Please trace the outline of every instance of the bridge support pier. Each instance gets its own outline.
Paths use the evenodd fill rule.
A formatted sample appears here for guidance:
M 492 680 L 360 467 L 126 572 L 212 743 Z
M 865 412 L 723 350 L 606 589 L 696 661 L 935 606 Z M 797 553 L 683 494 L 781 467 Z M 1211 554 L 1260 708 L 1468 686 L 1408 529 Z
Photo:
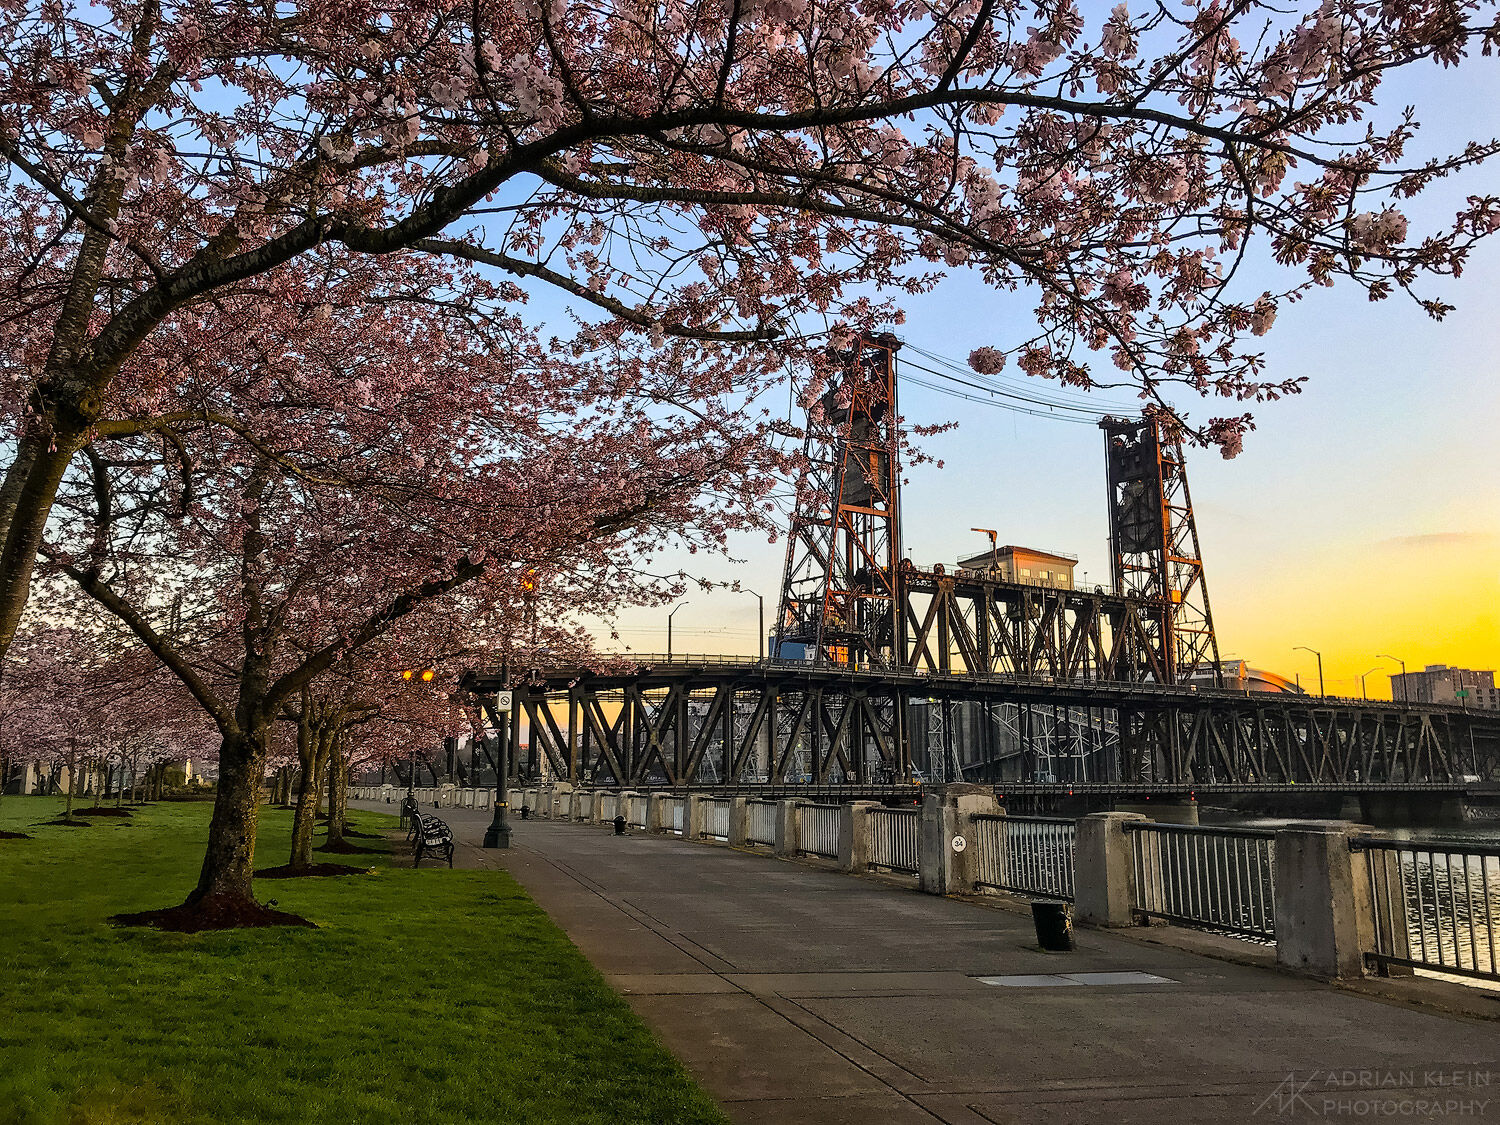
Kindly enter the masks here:
M 1130 814 L 1161 823 L 1192 825 L 1199 825 L 1199 805 L 1194 799 L 1184 799 L 1164 798 L 1142 802 L 1114 802 L 1114 812 Z

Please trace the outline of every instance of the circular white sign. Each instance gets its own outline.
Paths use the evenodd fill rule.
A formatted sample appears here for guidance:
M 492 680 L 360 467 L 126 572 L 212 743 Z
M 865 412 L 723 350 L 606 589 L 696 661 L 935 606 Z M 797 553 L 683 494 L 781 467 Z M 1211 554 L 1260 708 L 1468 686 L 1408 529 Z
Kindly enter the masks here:
M 965 838 L 959 834 L 953 837 L 951 844 L 952 848 L 955 853 L 961 853 L 965 850 L 967 842 Z

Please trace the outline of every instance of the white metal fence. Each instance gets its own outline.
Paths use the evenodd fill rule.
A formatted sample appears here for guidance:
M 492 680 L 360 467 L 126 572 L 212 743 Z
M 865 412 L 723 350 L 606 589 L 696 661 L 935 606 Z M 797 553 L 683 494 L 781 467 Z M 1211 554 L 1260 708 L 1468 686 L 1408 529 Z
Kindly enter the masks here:
M 898 809 L 879 808 L 870 810 L 871 836 L 870 866 L 900 872 L 915 874 L 919 873 L 919 832 L 920 812 L 916 809 Z
M 1369 959 L 1381 965 L 1396 964 L 1480 979 L 1500 980 L 1500 846 L 1457 840 L 1400 841 L 1361 835 L 1350 842 L 1355 851 L 1364 853 L 1374 926 L 1373 948 L 1365 951 Z
M 973 817 L 976 886 L 1071 900 L 1074 896 L 1074 849 L 1075 821 L 1064 818 L 1020 817 L 981 814 Z
M 1128 821 L 1124 828 L 1133 835 L 1137 914 L 1192 925 L 1219 929 L 1263 940 L 1274 940 L 1274 889 L 1275 835 L 1274 831 Z
M 830 858 L 838 858 L 839 851 L 842 809 L 838 806 L 808 804 L 800 807 L 800 852 Z
M 773 802 L 754 800 L 748 800 L 747 805 L 747 838 L 749 843 L 770 846 L 774 846 L 776 842 L 776 832 L 777 804 Z
M 684 831 L 686 804 L 685 798 L 679 797 L 665 797 L 662 802 L 663 808 L 663 826 L 665 830 L 680 836 Z
M 627 798 L 628 810 L 625 814 L 629 825 L 642 830 L 647 827 L 648 803 L 648 797 L 644 795 L 634 795 Z
M 721 840 L 727 840 L 729 836 L 730 800 L 726 798 L 711 798 L 704 801 L 704 819 L 702 832 L 705 837 Z

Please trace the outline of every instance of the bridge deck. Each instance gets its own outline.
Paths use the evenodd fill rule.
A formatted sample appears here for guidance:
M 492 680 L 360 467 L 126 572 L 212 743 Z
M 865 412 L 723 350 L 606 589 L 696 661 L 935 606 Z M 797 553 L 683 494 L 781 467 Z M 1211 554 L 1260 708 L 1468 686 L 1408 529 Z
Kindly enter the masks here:
M 616 838 L 593 826 L 533 821 L 515 825 L 516 848 L 505 854 L 475 849 L 489 813 L 445 810 L 461 843 L 459 866 L 503 865 L 514 875 L 738 1122 L 864 1123 L 1111 1122 L 1115 1124 L 1259 1120 L 1324 1120 L 1323 1096 L 1369 1096 L 1370 1089 L 1310 1088 L 1311 1101 L 1279 1114 L 1276 1093 L 1317 1073 L 1416 1074 L 1417 1087 L 1380 1092 L 1399 1101 L 1448 1096 L 1487 1103 L 1467 1119 L 1500 1120 L 1494 1088 L 1422 1088 L 1422 1074 L 1500 1074 L 1500 1038 L 1470 1020 L 1400 1007 L 1254 967 L 1099 931 L 1080 931 L 1075 954 L 1038 952 L 1029 918 L 974 903 L 924 896 L 885 883 L 717 847 L 639 835 Z M 1140 978 L 1073 976 L 1145 972 L 1168 983 L 1132 983 Z M 985 984 L 982 977 L 1012 977 L 1007 984 Z

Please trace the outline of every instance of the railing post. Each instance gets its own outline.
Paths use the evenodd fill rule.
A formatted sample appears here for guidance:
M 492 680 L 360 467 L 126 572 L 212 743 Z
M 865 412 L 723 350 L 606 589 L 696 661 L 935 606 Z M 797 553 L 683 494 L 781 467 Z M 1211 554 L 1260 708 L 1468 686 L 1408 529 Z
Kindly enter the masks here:
M 575 789 L 571 795 L 569 811 L 569 818 L 574 822 L 586 820 L 583 809 L 586 794 L 581 790 Z
M 645 831 L 649 833 L 659 833 L 663 831 L 663 816 L 665 808 L 665 795 L 659 792 L 652 792 L 647 795 L 647 804 L 645 820 Z
M 1286 969 L 1325 979 L 1351 979 L 1363 976 L 1363 951 L 1373 943 L 1373 919 L 1365 865 L 1356 863 L 1350 847 L 1351 836 L 1370 829 L 1341 821 L 1290 826 L 1276 832 L 1275 857 L 1274 911 L 1278 963 Z
M 801 820 L 801 807 L 804 802 L 798 799 L 790 799 L 777 802 L 775 842 L 775 854 L 780 857 L 796 857 L 800 852 Z
M 881 807 L 878 801 L 857 801 L 841 805 L 838 865 L 843 871 L 862 872 L 868 870 L 873 851 L 874 818 L 870 814 L 870 809 Z
M 689 794 L 686 799 L 684 814 L 683 839 L 696 840 L 703 838 L 706 822 L 706 803 L 708 798 L 700 794 Z
M 976 814 L 993 813 L 1000 808 L 992 790 L 981 785 L 951 784 L 938 791 L 924 794 L 918 833 L 919 884 L 922 891 L 935 894 L 968 893 L 975 888 L 976 854 L 971 846 L 974 835 L 971 817 Z
M 1074 851 L 1074 873 L 1075 917 L 1078 922 L 1095 926 L 1120 927 L 1135 925 L 1134 909 L 1136 898 L 1134 851 L 1134 838 L 1124 827 L 1127 822 L 1148 820 L 1141 814 L 1112 812 L 1087 815 L 1077 822 Z
M 728 832 L 727 843 L 733 847 L 744 847 L 748 845 L 749 823 L 748 798 L 734 797 L 730 799 Z

